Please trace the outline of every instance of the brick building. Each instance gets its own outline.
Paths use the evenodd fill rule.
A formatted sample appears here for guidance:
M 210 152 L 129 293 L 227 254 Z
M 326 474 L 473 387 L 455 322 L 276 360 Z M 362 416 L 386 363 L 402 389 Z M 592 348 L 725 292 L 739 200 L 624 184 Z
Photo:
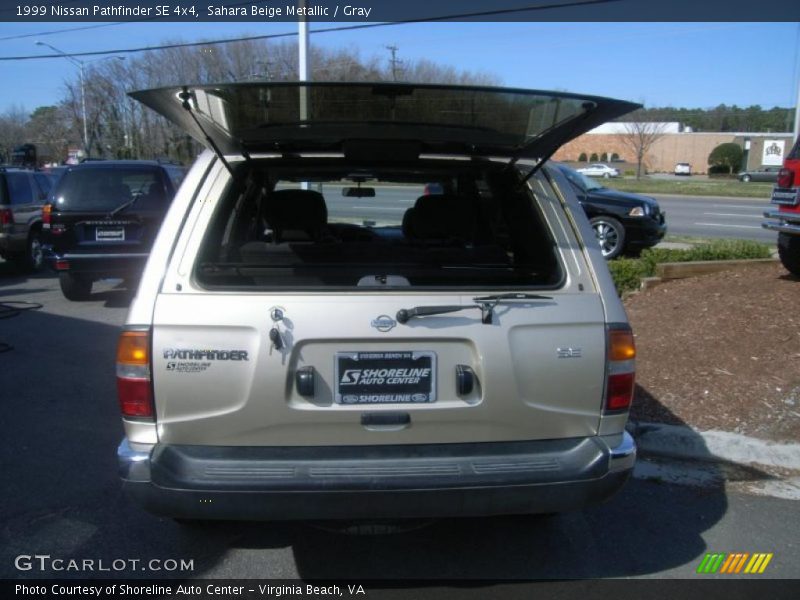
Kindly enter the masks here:
M 706 173 L 708 168 L 708 156 L 717 145 L 729 142 L 738 143 L 745 152 L 745 168 L 758 168 L 764 164 L 764 142 L 776 142 L 778 146 L 782 146 L 783 154 L 789 151 L 793 142 L 791 133 L 699 132 L 686 131 L 676 123 L 665 123 L 663 129 L 668 132 L 655 142 L 645 157 L 644 162 L 648 172 L 672 172 L 676 163 L 681 162 L 691 163 L 693 173 Z M 624 124 L 618 123 L 609 123 L 579 137 L 560 148 L 553 158 L 558 161 L 577 162 L 581 154 L 585 153 L 588 159 L 593 154 L 597 154 L 598 158 L 605 152 L 609 158 L 616 153 L 620 161 L 635 165 L 636 160 L 634 150 L 625 143 Z

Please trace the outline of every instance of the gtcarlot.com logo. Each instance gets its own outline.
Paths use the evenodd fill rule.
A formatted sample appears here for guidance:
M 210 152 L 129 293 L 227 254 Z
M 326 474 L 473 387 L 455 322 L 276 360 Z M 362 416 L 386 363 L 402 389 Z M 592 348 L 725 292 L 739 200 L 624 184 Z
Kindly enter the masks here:
M 106 572 L 141 571 L 160 572 L 185 572 L 194 570 L 193 559 L 153 559 L 147 560 L 132 558 L 101 559 L 87 558 L 60 558 L 49 555 L 18 555 L 14 562 L 15 568 L 20 571 L 57 572 Z

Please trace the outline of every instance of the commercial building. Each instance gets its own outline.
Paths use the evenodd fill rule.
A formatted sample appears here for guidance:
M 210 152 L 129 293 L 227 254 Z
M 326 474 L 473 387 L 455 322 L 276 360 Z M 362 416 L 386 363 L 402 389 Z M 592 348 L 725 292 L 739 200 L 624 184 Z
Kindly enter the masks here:
M 648 172 L 672 172 L 677 162 L 690 163 L 694 173 L 707 174 L 709 153 L 719 144 L 732 142 L 741 146 L 745 154 L 744 166 L 750 169 L 765 166 L 782 164 L 785 153 L 791 149 L 793 141 L 791 133 L 706 132 L 695 132 L 676 122 L 642 124 L 653 130 L 658 130 L 662 134 L 645 155 L 644 164 Z M 608 162 L 615 154 L 621 162 L 636 164 L 635 150 L 627 140 L 629 128 L 626 123 L 607 123 L 581 136 L 561 147 L 554 156 L 554 160 L 577 163 L 583 153 L 589 162 L 594 154 L 600 162 L 604 153 Z

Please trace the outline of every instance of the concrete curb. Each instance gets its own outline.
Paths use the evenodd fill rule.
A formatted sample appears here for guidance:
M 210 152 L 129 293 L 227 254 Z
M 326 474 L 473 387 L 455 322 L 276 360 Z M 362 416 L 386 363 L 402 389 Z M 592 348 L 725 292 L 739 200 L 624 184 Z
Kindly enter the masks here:
M 679 426 L 654 423 L 630 422 L 627 429 L 635 439 L 640 452 L 644 455 L 712 462 L 724 462 L 745 465 L 759 465 L 787 469 L 800 470 L 800 443 L 779 443 L 729 432 L 712 430 L 702 432 L 686 426 Z

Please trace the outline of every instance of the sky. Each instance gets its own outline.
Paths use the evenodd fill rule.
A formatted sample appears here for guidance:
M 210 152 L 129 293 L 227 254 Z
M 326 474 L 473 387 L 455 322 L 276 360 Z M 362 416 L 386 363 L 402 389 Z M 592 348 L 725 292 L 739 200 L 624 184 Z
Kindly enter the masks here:
M 492 73 L 504 86 L 567 91 L 615 97 L 655 106 L 706 108 L 722 104 L 745 106 L 757 104 L 766 108 L 795 106 L 798 96 L 798 48 L 800 44 L 800 23 L 516 23 L 428 23 L 395 25 L 363 30 L 314 34 L 313 30 L 347 25 L 343 23 L 311 23 L 310 44 L 324 47 L 357 49 L 364 59 L 375 56 L 389 63 L 388 45 L 398 46 L 398 58 L 407 62 L 423 58 L 454 68 Z M 43 40 L 67 53 L 154 45 L 167 41 L 189 41 L 297 31 L 293 23 L 129 23 L 42 36 L 44 32 L 88 25 L 79 23 L 0 23 L 0 57 L 50 53 L 34 43 Z M 51 105 L 63 98 L 64 81 L 77 76 L 77 68 L 64 58 L 29 61 L 0 61 L 3 84 L 0 88 L 0 114 L 17 105 L 30 112 L 38 106 Z

